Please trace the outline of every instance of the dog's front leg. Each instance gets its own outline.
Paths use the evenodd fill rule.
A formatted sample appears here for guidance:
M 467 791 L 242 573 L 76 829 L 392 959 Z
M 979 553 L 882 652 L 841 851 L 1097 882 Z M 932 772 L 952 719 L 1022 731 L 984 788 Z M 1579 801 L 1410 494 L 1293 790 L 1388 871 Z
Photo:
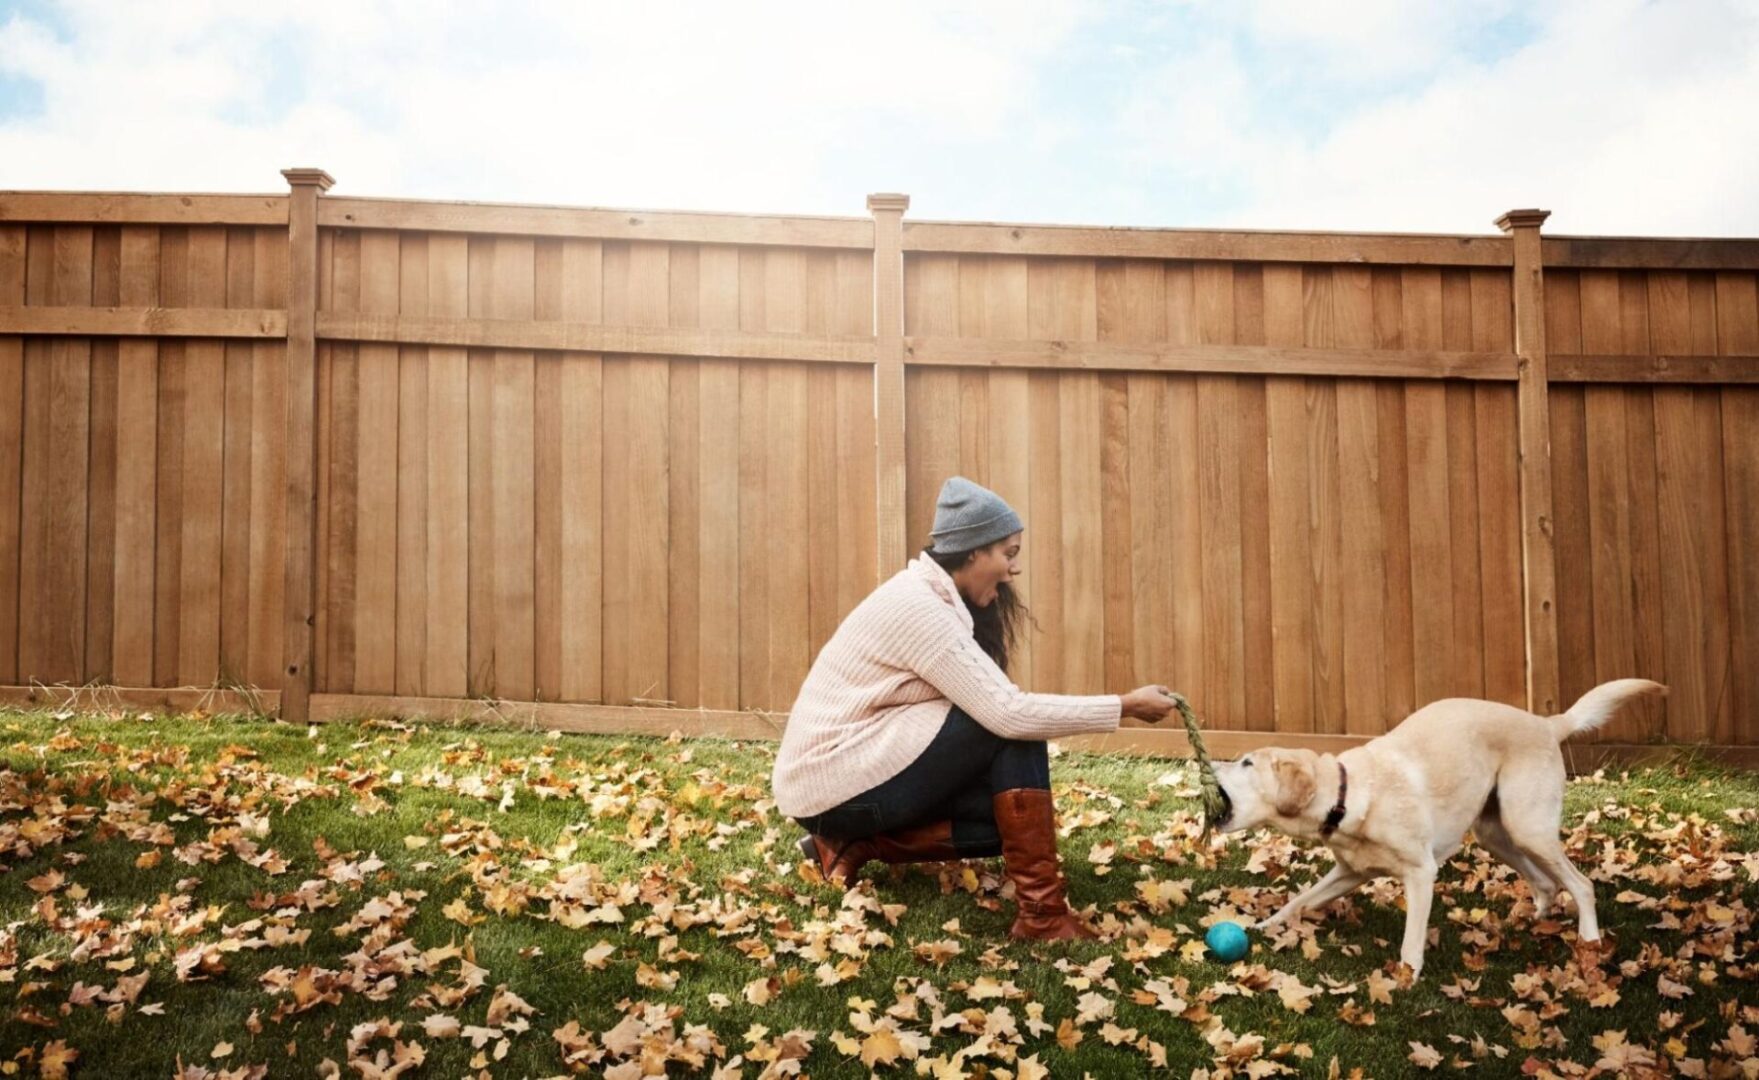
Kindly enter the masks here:
M 1407 920 L 1400 958 L 1412 971 L 1414 977 L 1421 973 L 1427 937 L 1427 927 L 1431 911 L 1437 869 L 1433 860 L 1429 859 L 1406 870 L 1402 877 L 1407 907 Z
M 1288 901 L 1283 908 L 1259 924 L 1261 928 L 1280 924 L 1299 917 L 1305 911 L 1320 907 L 1354 890 L 1367 880 L 1366 876 L 1346 867 L 1340 861 L 1320 880 Z

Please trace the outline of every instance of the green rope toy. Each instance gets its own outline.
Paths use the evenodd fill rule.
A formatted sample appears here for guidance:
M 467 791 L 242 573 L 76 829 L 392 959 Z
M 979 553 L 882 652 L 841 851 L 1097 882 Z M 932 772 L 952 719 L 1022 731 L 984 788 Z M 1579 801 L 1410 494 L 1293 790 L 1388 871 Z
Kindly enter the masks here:
M 1222 818 L 1226 805 L 1220 786 L 1201 735 L 1199 724 L 1189 703 L 1182 695 L 1174 692 L 1171 696 L 1182 718 L 1198 767 L 1204 816 L 1204 835 L 1208 835 Z

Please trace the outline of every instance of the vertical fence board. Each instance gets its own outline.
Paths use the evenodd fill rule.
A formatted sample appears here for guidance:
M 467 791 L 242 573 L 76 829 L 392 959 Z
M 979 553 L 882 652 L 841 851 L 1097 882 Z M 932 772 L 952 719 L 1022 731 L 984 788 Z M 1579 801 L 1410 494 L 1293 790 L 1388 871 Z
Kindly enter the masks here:
M 357 399 L 355 519 L 356 523 L 354 688 L 357 693 L 390 694 L 396 690 L 397 577 L 399 476 L 399 359 L 396 345 L 363 342 L 357 346 Z M 400 301 L 401 248 L 396 233 L 367 229 L 359 235 L 360 309 L 364 313 L 396 314 Z
M 115 680 L 126 687 L 153 685 L 153 593 L 155 548 L 159 342 L 144 337 L 120 341 L 117 374 L 117 467 L 112 669 Z M 157 306 L 158 297 L 159 229 L 147 226 L 126 226 L 121 230 L 119 303 L 125 306 Z
M 287 429 L 288 375 L 288 343 L 262 340 L 250 345 L 251 417 L 249 534 L 246 553 L 249 579 L 245 681 L 258 688 L 271 689 L 283 686 L 284 622 L 287 607 L 285 569 L 288 530 L 287 503 L 289 437 Z M 288 234 L 277 230 L 255 229 L 251 305 L 263 308 L 287 308 L 289 287 Z M 302 419 L 308 426 L 311 420 L 309 403 Z
M 1447 388 L 1440 383 L 1412 381 L 1406 387 L 1406 435 L 1412 611 L 1412 648 L 1416 707 L 1449 695 L 1455 599 L 1448 494 L 1447 425 Z M 1444 331 L 1444 289 L 1440 271 L 1407 268 L 1400 284 L 1404 308 L 1404 339 L 1408 348 L 1441 349 Z
M 1381 508 L 1377 391 L 1373 379 L 1344 379 L 1336 384 L 1338 501 L 1335 533 L 1339 547 L 1335 586 L 1340 594 L 1341 669 L 1343 684 L 1343 731 L 1353 735 L 1376 734 L 1386 723 L 1385 662 L 1378 645 L 1383 632 L 1385 596 L 1379 579 L 1385 544 Z M 1376 341 L 1374 274 L 1368 267 L 1334 267 L 1335 340 L 1339 346 L 1374 349 Z
M 423 695 L 430 680 L 427 668 L 429 615 L 428 567 L 429 555 L 429 448 L 430 373 L 434 365 L 427 346 L 395 347 L 397 371 L 396 414 L 395 580 L 394 585 L 394 682 L 398 695 Z M 422 233 L 403 233 L 398 241 L 397 310 L 407 316 L 421 316 L 429 314 L 429 237 Z
M 1340 513 L 1343 481 L 1340 474 L 1338 405 L 1341 388 L 1338 380 L 1308 378 L 1304 380 L 1304 411 L 1312 457 L 1307 495 L 1313 642 L 1311 657 L 1314 713 L 1310 728 L 1318 733 L 1337 734 L 1345 731 L 1344 600 L 1340 590 L 1343 557 Z M 1306 267 L 1303 276 L 1303 345 L 1313 348 L 1330 348 L 1340 344 L 1340 324 L 1338 267 Z
M 1759 740 L 1759 675 L 1751 658 L 1759 655 L 1759 552 L 1755 551 L 1754 537 L 1759 536 L 1759 437 L 1759 387 L 1730 386 L 1722 388 L 1722 427 L 1727 527 L 1731 705 L 1737 729 L 1715 729 L 1712 738 L 1751 744 Z M 1715 280 L 1715 304 L 1718 352 L 1726 355 L 1759 356 L 1759 293 L 1754 272 L 1717 272 Z
M 355 682 L 358 591 L 359 427 L 359 345 L 337 344 L 331 347 L 330 374 L 329 461 L 327 567 L 327 631 L 325 643 L 327 660 L 322 687 L 333 692 L 353 692 Z M 363 237 L 358 233 L 343 232 L 334 240 L 332 309 L 341 312 L 358 311 L 361 300 L 361 254 Z
M 328 685 L 329 574 L 328 541 L 330 527 L 331 475 L 335 350 L 330 343 L 315 342 L 312 371 L 315 420 L 311 432 L 313 447 L 313 523 L 312 550 L 309 566 L 299 558 L 298 542 L 289 549 L 289 592 L 292 596 L 297 577 L 309 571 L 312 580 L 310 652 L 307 662 L 310 677 L 304 681 L 292 676 L 297 645 L 289 652 L 289 689 L 295 697 L 308 699 L 294 704 L 309 709 L 309 691 Z M 312 305 L 315 311 L 331 311 L 335 301 L 335 231 L 317 229 L 316 294 Z M 289 399 L 289 430 L 298 431 L 300 405 Z M 295 633 L 296 610 L 290 604 L 287 625 L 290 634 Z M 290 513 L 302 493 L 290 486 Z M 290 316 L 304 322 L 304 312 L 290 312 Z M 295 188 L 295 202 L 299 202 L 299 189 Z M 303 258 L 299 253 L 291 253 L 290 258 Z M 310 223 L 315 227 L 315 208 Z M 304 374 L 290 367 L 297 377 Z M 290 226 L 290 243 L 295 232 Z M 290 390 L 299 384 L 290 381 Z
M 1310 548 L 1312 509 L 1310 465 L 1316 464 L 1306 414 L 1306 379 L 1289 376 L 1271 376 L 1264 381 L 1267 416 L 1271 579 L 1272 665 L 1270 673 L 1274 694 L 1274 716 L 1279 730 L 1307 732 L 1315 729 L 1314 681 L 1315 669 L 1313 553 Z M 1300 265 L 1268 265 L 1263 272 L 1266 345 L 1289 348 L 1301 347 L 1304 333 L 1303 274 Z
M 1032 501 L 1032 386 L 1029 374 L 1018 370 L 999 370 L 988 373 L 988 460 L 992 488 L 1015 508 L 1028 528 L 1022 539 L 1020 563 L 1024 577 L 1013 586 L 1030 607 L 1038 584 L 1037 567 L 1050 560 L 1050 549 L 1040 543 L 1039 519 Z M 983 324 L 988 334 L 1003 338 L 1024 338 L 1030 333 L 1028 263 L 1024 257 L 990 257 L 981 263 Z M 1034 664 L 1035 636 L 1030 630 L 1020 635 L 1015 652 L 1010 656 L 1010 677 L 1027 688 L 1039 685 Z
M 249 644 L 252 585 L 250 547 L 252 532 L 263 532 L 263 523 L 252 522 L 252 461 L 256 356 L 248 341 L 226 341 L 223 346 L 223 425 L 220 583 L 221 587 L 219 677 L 226 685 L 250 685 Z M 246 308 L 255 307 L 255 229 L 233 227 L 226 231 L 226 307 Z
M 745 364 L 717 359 L 702 361 L 698 377 L 699 398 L 713 407 L 699 410 L 698 418 L 701 550 L 699 564 L 705 585 L 699 596 L 698 657 L 701 705 L 711 708 L 737 708 L 740 703 L 741 612 L 744 599 L 740 569 L 742 561 L 741 386 Z M 698 317 L 704 329 L 738 329 L 740 318 L 740 255 L 735 247 L 704 245 L 698 264 Z M 870 554 L 875 537 L 871 528 L 866 538 Z M 865 405 L 868 416 L 872 413 L 871 393 Z
M 493 350 L 473 348 L 467 352 L 468 448 L 468 482 L 467 695 L 498 695 L 496 635 L 496 498 L 497 482 L 494 404 L 496 354 Z M 496 238 L 488 236 L 471 236 L 467 255 L 468 313 L 471 318 L 491 318 Z
M 222 537 L 225 398 L 225 345 L 214 339 L 190 339 L 185 346 L 184 392 L 182 418 L 182 531 L 179 570 L 179 630 L 177 680 L 182 685 L 212 686 L 220 677 L 221 595 L 223 582 Z M 188 232 L 188 298 L 192 307 L 222 308 L 226 306 L 227 233 L 220 227 L 195 227 Z
M 83 614 L 84 652 L 82 678 L 113 683 L 115 549 L 118 469 L 118 409 L 120 341 L 115 338 L 98 338 L 91 343 L 88 496 L 87 502 L 86 609 Z M 93 234 L 91 303 L 97 307 L 120 306 L 121 238 L 119 226 L 96 227 Z
M 30 614 L 40 628 L 40 680 L 84 682 L 86 577 L 92 381 L 92 339 L 70 337 L 53 339 L 48 348 L 46 435 L 43 458 L 35 465 L 48 480 L 40 510 L 40 576 L 25 575 L 26 586 L 36 585 L 36 601 Z M 52 232 L 50 299 L 59 306 L 83 306 L 92 303 L 93 273 L 93 229 L 88 226 L 56 226 Z M 33 470 L 33 462 L 26 461 L 27 477 Z
M 1585 442 L 1587 457 L 1587 490 L 1594 621 L 1594 683 L 1636 674 L 1635 623 L 1629 480 L 1633 468 L 1627 434 L 1625 390 L 1619 386 L 1591 385 L 1584 389 Z M 1622 315 L 1617 272 L 1585 269 L 1580 276 L 1582 352 L 1590 354 L 1619 352 L 1622 344 Z M 1615 730 L 1627 721 L 1614 718 Z M 1604 728 L 1598 737 L 1609 735 Z
M 699 706 L 702 700 L 700 645 L 701 605 L 705 584 L 702 572 L 701 482 L 701 364 L 696 358 L 681 358 L 671 363 L 668 374 L 669 409 L 667 463 L 669 516 L 667 585 L 668 591 L 668 671 L 669 697 L 680 705 Z M 697 245 L 673 245 L 669 255 L 669 325 L 675 328 L 698 328 L 701 320 L 701 251 Z
M 25 394 L 26 339 L 18 335 L 0 335 L 0 678 L 12 684 L 18 681 L 21 581 L 19 575 L 23 485 L 22 468 L 27 404 Z M 21 224 L 0 224 L 0 302 L 20 306 L 26 303 L 27 228 Z
M 494 486 L 494 621 L 496 694 L 512 700 L 531 700 L 535 692 L 535 569 L 536 547 L 534 448 L 535 404 L 535 357 L 529 350 L 495 349 L 493 356 L 492 414 L 495 467 Z M 527 321 L 533 318 L 535 257 L 533 241 L 527 237 L 500 236 L 495 241 L 489 303 L 494 318 Z
M 477 475 L 470 455 L 476 433 L 472 424 L 471 359 L 466 349 L 434 346 L 427 349 L 427 463 L 425 592 L 427 603 L 423 693 L 438 696 L 464 696 L 471 685 L 471 528 L 475 521 L 471 486 Z M 464 236 L 437 234 L 428 237 L 426 311 L 438 317 L 459 317 L 469 313 L 470 242 Z
M 23 341 L 21 423 L 21 450 L 17 613 L 18 617 L 17 663 L 20 679 L 40 678 L 49 652 L 42 593 L 47 576 L 46 541 L 49 534 L 51 497 L 50 478 L 51 357 L 52 341 L 44 338 L 28 338 Z M 54 227 L 33 225 L 27 228 L 23 291 L 26 304 L 34 306 L 54 304 Z

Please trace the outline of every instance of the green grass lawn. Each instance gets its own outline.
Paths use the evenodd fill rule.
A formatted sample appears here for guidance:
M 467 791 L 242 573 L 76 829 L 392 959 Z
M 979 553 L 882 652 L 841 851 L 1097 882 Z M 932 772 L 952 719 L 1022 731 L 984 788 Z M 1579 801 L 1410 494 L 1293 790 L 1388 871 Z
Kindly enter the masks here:
M 1198 836 L 1183 763 L 1067 754 L 1053 763 L 1073 900 L 1091 909 L 1107 940 L 1058 947 L 1009 943 L 999 861 L 869 872 L 849 894 L 810 879 L 793 845 L 799 831 L 768 805 L 769 744 L 574 736 L 368 721 L 308 729 L 241 717 L 146 717 L 0 712 L 0 1059 L 6 1074 L 106 1077 L 244 1076 L 868 1075 L 1079 1076 L 1192 1075 L 1410 1075 L 1425 1066 L 1486 1076 L 1618 1074 L 1755 1075 L 1753 1033 L 1759 1032 L 1759 778 L 1685 763 L 1573 782 L 1565 816 L 1572 856 L 1595 878 L 1608 950 L 1575 949 L 1573 907 L 1541 925 L 1514 875 L 1470 846 L 1448 866 L 1439 886 L 1426 971 L 1416 986 L 1399 986 L 1400 890 L 1383 881 L 1228 966 L 1206 961 L 1199 941 L 1208 920 L 1265 915 L 1327 866 L 1327 856 L 1265 834 L 1211 844 Z

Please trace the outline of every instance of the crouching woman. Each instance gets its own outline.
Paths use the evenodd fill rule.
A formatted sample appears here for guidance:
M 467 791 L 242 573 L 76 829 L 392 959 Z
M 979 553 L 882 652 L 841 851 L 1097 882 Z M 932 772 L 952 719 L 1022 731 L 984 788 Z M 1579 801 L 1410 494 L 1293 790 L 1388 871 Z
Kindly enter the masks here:
M 938 498 L 930 546 L 854 608 L 816 658 L 791 710 L 771 779 L 778 809 L 808 830 L 799 848 L 832 881 L 846 886 L 869 860 L 893 864 L 1002 856 L 1018 904 L 1012 937 L 1045 940 L 1096 937 L 1069 911 L 1059 859 L 1046 739 L 1116 730 L 1123 715 L 1158 723 L 1174 706 L 1165 686 L 1146 686 L 1123 695 L 1074 696 L 1023 692 L 1005 674 L 1024 610 L 1013 590 L 1023 529 L 1019 516 L 998 495 L 960 476 L 947 480 Z

